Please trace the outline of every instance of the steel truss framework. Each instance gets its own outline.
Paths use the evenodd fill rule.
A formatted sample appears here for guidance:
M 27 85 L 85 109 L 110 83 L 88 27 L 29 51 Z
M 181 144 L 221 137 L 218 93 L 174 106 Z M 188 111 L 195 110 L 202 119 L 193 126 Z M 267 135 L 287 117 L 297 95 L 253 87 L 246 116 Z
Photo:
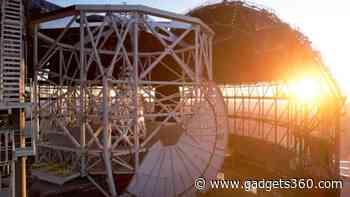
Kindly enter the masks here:
M 234 85 L 223 85 L 221 88 L 224 93 L 225 101 L 227 106 L 231 131 L 236 135 L 241 136 L 246 136 L 275 144 L 294 153 L 295 157 L 291 161 L 292 168 L 310 173 L 312 175 L 322 177 L 339 177 L 339 140 L 341 129 L 340 123 L 343 109 L 344 99 L 332 93 L 330 85 L 320 85 L 323 89 L 319 99 L 304 101 L 297 98 L 293 93 L 293 84 L 282 82 L 280 83 L 265 83 Z
M 30 104 L 24 103 L 19 104 L 17 103 L 5 104 L 0 104 L 0 173 L 0 193 L 5 196 L 15 196 L 19 191 L 15 188 L 18 188 L 17 183 L 19 186 L 23 186 L 18 182 L 23 180 L 26 181 L 26 176 L 22 177 L 19 179 L 15 176 L 19 177 L 25 173 L 24 171 L 23 173 L 15 167 L 20 160 L 24 157 L 33 156 L 35 153 L 35 142 L 33 141 L 32 130 L 31 125 L 29 121 L 27 123 L 23 122 L 18 123 L 18 119 L 20 118 L 23 120 L 27 119 L 28 120 L 32 119 L 31 108 Z M 23 117 L 18 117 L 18 112 L 22 112 Z
M 14 174 L 15 166 L 15 161 L 13 157 L 13 154 L 15 150 L 14 137 L 14 131 L 8 130 L 9 129 L 3 130 L 1 128 L 0 133 L 0 141 L 1 139 L 0 148 L 0 192 L 4 194 L 5 196 L 8 191 L 7 196 L 15 196 L 15 172 Z
M 1 9 L 0 28 L 0 196 L 9 196 L 13 197 L 17 195 L 26 196 L 27 189 L 26 176 L 26 158 L 35 154 L 34 143 L 31 134 L 31 126 L 30 121 L 25 120 L 31 120 L 31 105 L 25 102 L 25 69 L 24 33 L 24 27 L 27 22 L 24 17 L 24 8 L 22 0 L 3 0 L 0 4 Z
M 58 174 L 63 182 L 79 176 L 86 177 L 106 196 L 115 196 L 119 193 L 116 189 L 118 179 L 116 175 L 125 174 L 134 175 L 127 190 L 131 193 L 138 195 L 150 192 L 148 196 L 176 196 L 186 194 L 193 195 L 193 179 L 199 176 L 214 177 L 223 161 L 227 137 L 228 125 L 223 99 L 218 88 L 212 82 L 212 68 L 211 43 L 213 34 L 211 30 L 197 19 L 141 6 L 123 6 L 77 5 L 67 14 L 62 15 L 70 20 L 57 37 L 52 37 L 39 28 L 41 24 L 50 20 L 46 18 L 34 22 L 34 62 L 35 70 L 34 89 L 35 127 L 38 150 L 36 167 L 38 176 L 42 175 L 41 167 L 54 173 L 46 174 L 46 179 Z M 139 35 L 143 32 L 150 34 L 158 44 L 162 45 L 161 50 L 149 52 L 139 50 L 142 45 Z M 163 67 L 172 76 L 172 80 L 153 80 L 155 68 Z M 79 40 L 74 44 L 65 43 L 63 39 L 71 29 L 79 29 Z M 88 20 L 92 14 L 103 17 L 102 21 L 96 23 Z M 175 87 L 176 91 L 168 95 L 158 89 Z M 112 49 L 106 46 L 110 38 L 117 40 Z M 96 68 L 95 77 L 91 78 L 88 74 L 92 68 Z M 152 17 L 162 18 L 172 22 L 154 21 Z M 107 180 L 106 186 L 97 179 L 102 176 Z M 50 70 L 47 65 L 55 65 L 58 71 Z M 167 57 L 173 60 L 171 65 L 165 60 Z M 185 39 L 190 35 L 195 39 Z M 180 30 L 176 35 L 173 29 Z

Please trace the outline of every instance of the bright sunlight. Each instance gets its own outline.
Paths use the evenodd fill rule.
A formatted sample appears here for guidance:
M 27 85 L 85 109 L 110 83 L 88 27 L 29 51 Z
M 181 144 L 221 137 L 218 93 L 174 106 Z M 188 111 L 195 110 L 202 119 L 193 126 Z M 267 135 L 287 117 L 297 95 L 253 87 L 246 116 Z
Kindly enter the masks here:
M 321 87 L 321 81 L 320 81 L 315 78 L 310 77 L 306 77 L 292 82 L 290 85 L 292 95 L 300 102 L 305 103 L 309 103 L 318 101 L 322 93 L 323 93 Z

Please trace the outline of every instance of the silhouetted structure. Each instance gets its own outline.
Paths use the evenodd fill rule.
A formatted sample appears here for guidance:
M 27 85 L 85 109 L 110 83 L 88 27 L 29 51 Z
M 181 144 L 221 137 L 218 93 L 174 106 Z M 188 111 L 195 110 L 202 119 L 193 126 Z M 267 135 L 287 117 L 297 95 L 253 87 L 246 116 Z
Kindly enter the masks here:
M 115 196 L 122 193 L 131 193 L 138 196 L 152 195 L 162 196 L 195 195 L 192 185 L 194 177 L 203 176 L 212 180 L 224 161 L 227 142 L 231 141 L 229 162 L 245 160 L 260 166 L 274 176 L 306 176 L 318 179 L 339 178 L 339 133 L 341 129 L 340 120 L 344 98 L 318 53 L 313 50 L 307 38 L 301 33 L 282 21 L 269 10 L 240 1 L 226 1 L 205 5 L 194 9 L 185 16 L 139 5 L 78 5 L 62 8 L 42 0 L 26 1 L 26 31 L 17 38 L 11 38 L 16 45 L 15 51 L 22 47 L 27 51 L 18 57 L 5 54 L 16 63 L 9 70 L 18 70 L 20 61 L 26 59 L 26 66 L 21 71 L 22 77 L 8 86 L 8 91 L 0 94 L 1 98 L 18 99 L 24 97 L 23 86 L 25 79 L 32 79 L 33 83 L 26 82 L 32 96 L 27 96 L 34 108 L 34 118 L 26 117 L 33 127 L 38 154 L 32 167 L 33 176 L 52 184 L 45 184 L 35 181 L 35 189 L 38 195 L 52 195 L 82 193 L 76 186 L 80 185 L 85 191 L 93 185 L 95 193 L 107 196 Z M 292 82 L 305 77 L 317 77 L 320 95 L 316 100 L 304 101 L 296 97 Z M 0 133 L 0 139 L 10 146 L 1 155 L 6 155 L 13 146 L 15 141 L 7 142 L 8 132 Z M 18 149 L 18 153 L 31 155 L 35 152 Z M 1 73 L 11 77 L 11 71 Z M 212 80 L 219 83 L 218 89 Z M 2 63 L 1 68 L 9 65 Z M 231 133 L 228 137 L 228 125 Z M 50 192 L 43 192 L 49 188 Z

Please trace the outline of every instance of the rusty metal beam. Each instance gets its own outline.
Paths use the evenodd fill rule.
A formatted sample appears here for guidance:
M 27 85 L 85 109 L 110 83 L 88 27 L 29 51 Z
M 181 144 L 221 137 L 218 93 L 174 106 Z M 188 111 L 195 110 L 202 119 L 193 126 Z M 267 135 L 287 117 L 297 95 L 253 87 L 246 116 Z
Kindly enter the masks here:
M 42 23 L 55 20 L 66 17 L 76 15 L 80 12 L 76 9 L 76 6 L 70 6 L 65 8 L 64 8 L 54 11 L 42 14 L 35 16 L 32 17 L 30 21 L 30 24 L 33 25 Z

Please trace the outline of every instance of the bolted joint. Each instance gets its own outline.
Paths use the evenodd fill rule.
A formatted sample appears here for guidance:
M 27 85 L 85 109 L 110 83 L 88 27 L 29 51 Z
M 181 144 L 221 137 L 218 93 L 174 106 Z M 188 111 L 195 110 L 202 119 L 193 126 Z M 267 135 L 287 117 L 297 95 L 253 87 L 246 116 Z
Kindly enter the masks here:
M 174 53 L 173 49 L 168 47 L 169 48 L 165 48 L 165 53 L 169 55 L 170 54 Z

